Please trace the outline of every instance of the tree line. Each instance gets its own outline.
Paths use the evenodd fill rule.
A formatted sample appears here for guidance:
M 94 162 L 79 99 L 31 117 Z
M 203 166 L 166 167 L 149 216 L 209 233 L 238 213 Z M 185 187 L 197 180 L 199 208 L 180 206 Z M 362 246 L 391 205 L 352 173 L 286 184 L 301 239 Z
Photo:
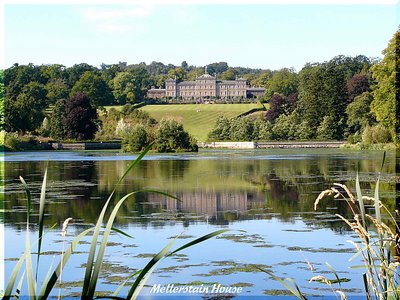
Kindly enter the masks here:
M 267 70 L 228 66 L 227 62 L 220 62 L 207 65 L 207 71 L 222 80 L 231 80 L 238 76 L 244 77 L 251 86 L 265 87 L 266 92 L 261 101 L 268 103 L 269 109 L 261 119 L 264 123 L 253 123 L 252 128 L 269 128 L 269 134 L 257 135 L 258 139 L 346 139 L 355 142 L 368 139 L 373 142 L 386 141 L 398 141 L 396 111 L 396 76 L 399 66 L 395 58 L 399 56 L 399 31 L 397 31 L 383 52 L 384 57 L 381 61 L 360 55 L 355 57 L 338 56 L 326 62 L 307 64 L 298 72 L 293 69 Z M 0 72 L 1 94 L 1 129 L 12 132 L 40 134 L 47 131 L 46 127 L 54 127 L 53 134 L 58 130 L 65 133 L 72 121 L 67 119 L 71 117 L 70 107 L 85 105 L 83 109 L 73 109 L 74 115 L 87 113 L 93 121 L 89 131 L 101 128 L 101 124 L 96 119 L 90 110 L 109 105 L 134 104 L 145 100 L 147 91 L 152 86 L 163 87 L 166 79 L 173 77 L 179 80 L 193 80 L 204 72 L 204 67 L 193 66 L 184 61 L 178 66 L 157 62 L 128 65 L 125 61 L 114 64 L 103 64 L 98 68 L 85 63 L 67 67 L 59 64 L 43 65 L 15 65 Z M 209 135 L 215 139 L 242 139 L 244 135 L 218 135 L 217 133 L 222 124 L 217 124 L 215 130 Z M 74 136 L 72 128 L 67 137 L 82 139 L 89 136 Z M 221 120 L 223 124 L 231 123 L 233 129 L 243 125 L 234 125 L 234 121 Z M 57 116 L 55 120 L 48 120 L 53 115 Z M 256 136 L 253 132 L 248 138 Z
M 356 57 L 338 56 L 326 62 L 320 63 L 307 64 L 297 73 L 289 69 L 284 69 L 268 74 L 268 71 L 261 73 L 260 78 L 266 78 L 264 86 L 267 90 L 265 98 L 269 105 L 269 109 L 261 118 L 264 122 L 257 119 L 251 119 L 245 120 L 220 118 L 214 128 L 209 134 L 209 138 L 215 140 L 307 140 L 311 139 L 330 140 L 341 140 L 346 139 L 352 143 L 362 142 L 368 144 L 394 142 L 399 142 L 399 128 L 396 113 L 396 95 L 399 95 L 397 77 L 399 70 L 398 58 L 400 53 L 400 31 L 397 31 L 383 52 L 384 56 L 382 60 L 371 59 L 361 55 Z

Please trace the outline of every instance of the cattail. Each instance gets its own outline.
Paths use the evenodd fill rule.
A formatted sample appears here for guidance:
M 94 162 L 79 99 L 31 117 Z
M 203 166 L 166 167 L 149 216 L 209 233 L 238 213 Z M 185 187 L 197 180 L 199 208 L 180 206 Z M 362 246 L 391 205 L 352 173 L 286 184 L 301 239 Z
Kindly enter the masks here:
M 69 222 L 73 220 L 71 217 L 69 218 L 67 218 L 64 222 L 63 224 L 62 231 L 61 235 L 64 237 L 65 237 L 67 233 L 67 229 Z

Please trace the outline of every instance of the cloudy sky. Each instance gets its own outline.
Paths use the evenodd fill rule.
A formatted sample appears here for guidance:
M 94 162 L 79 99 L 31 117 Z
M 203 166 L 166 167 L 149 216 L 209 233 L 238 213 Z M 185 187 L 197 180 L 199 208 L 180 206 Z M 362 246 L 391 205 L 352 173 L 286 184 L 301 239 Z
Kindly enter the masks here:
M 134 5 L 130 4 L 106 5 L 92 1 L 90 5 L 66 4 L 57 5 L 23 2 L 19 4 L 7 3 L 4 7 L 4 56 L 3 67 L 8 67 L 15 63 L 24 64 L 31 62 L 37 64 L 60 63 L 68 66 L 83 62 L 98 66 L 102 63 L 115 63 L 122 61 L 133 63 L 157 61 L 179 65 L 184 60 L 193 65 L 201 66 L 211 62 L 226 61 L 231 66 L 278 69 L 284 67 L 293 67 L 298 71 L 308 62 L 322 62 L 340 54 L 353 56 L 361 54 L 371 57 L 379 57 L 397 28 L 399 21 L 396 15 L 399 7 L 387 0 L 385 5 L 368 4 L 350 5 L 333 4 L 327 5 L 305 4 L 293 5 L 257 4 L 245 5 L 240 2 L 214 5 L 210 4 L 197 4 L 185 5 L 170 1 L 167 5 L 147 1 Z

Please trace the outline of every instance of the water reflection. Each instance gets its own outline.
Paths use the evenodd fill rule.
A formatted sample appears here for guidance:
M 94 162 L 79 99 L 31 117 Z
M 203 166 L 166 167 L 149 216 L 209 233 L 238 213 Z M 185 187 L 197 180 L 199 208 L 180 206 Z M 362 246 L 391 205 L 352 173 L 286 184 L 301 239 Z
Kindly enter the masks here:
M 380 153 L 341 153 L 332 150 L 315 153 L 284 152 L 272 151 L 244 153 L 230 157 L 222 152 L 207 152 L 194 156 L 179 155 L 164 159 L 153 156 L 138 165 L 117 190 L 115 199 L 119 199 L 128 192 L 145 189 L 155 189 L 169 193 L 180 200 L 153 193 L 138 193 L 122 205 L 117 222 L 120 226 L 130 223 L 146 224 L 157 219 L 157 226 L 162 226 L 164 220 L 181 219 L 188 227 L 192 222 L 204 221 L 216 224 L 229 224 L 229 222 L 251 219 L 276 217 L 285 222 L 293 222 L 299 217 L 310 222 L 310 225 L 329 227 L 340 231 L 344 229 L 342 222 L 335 222 L 331 214 L 339 213 L 343 215 L 349 215 L 347 204 L 333 199 L 321 202 L 320 211 L 325 213 L 327 217 L 317 217 L 313 210 L 313 203 L 318 193 L 337 182 L 353 185 L 358 163 L 360 165 L 362 188 L 368 192 L 374 188 L 375 173 L 380 167 Z M 25 219 L 24 209 L 26 202 L 17 176 L 23 176 L 32 187 L 34 196 L 37 200 L 43 174 L 47 164 L 49 169 L 48 200 L 49 204 L 46 209 L 48 224 L 60 223 L 70 215 L 84 223 L 94 223 L 117 180 L 121 177 L 130 161 L 124 160 L 106 160 L 103 152 L 96 161 L 95 154 L 91 154 L 90 160 L 76 161 L 66 159 L 45 161 L 11 161 L 5 163 L 6 196 L 4 204 L 7 225 L 20 229 Z M 389 153 L 385 166 L 381 189 L 382 197 L 391 208 L 394 204 L 394 153 Z

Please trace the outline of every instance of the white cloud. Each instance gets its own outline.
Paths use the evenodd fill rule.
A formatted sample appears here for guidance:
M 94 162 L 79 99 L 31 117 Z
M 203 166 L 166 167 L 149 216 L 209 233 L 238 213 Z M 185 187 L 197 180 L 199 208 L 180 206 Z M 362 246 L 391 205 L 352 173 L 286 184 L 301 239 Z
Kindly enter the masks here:
M 91 8 L 86 11 L 84 15 L 86 19 L 90 21 L 105 20 L 118 20 L 130 18 L 145 18 L 151 15 L 154 5 L 144 4 L 142 5 L 133 7 L 133 8 L 124 9 L 124 8 L 119 9 L 107 10 L 105 9 Z

